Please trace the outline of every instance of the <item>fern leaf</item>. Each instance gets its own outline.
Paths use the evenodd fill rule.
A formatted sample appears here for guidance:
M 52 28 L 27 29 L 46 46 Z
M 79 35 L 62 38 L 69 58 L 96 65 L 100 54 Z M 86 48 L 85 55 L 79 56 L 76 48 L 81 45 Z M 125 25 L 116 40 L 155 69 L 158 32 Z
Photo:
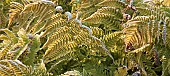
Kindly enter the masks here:
M 7 35 L 12 41 L 13 43 L 17 43 L 18 39 L 17 38 L 12 31 L 11 31 L 7 29 L 0 29 L 0 31 L 4 31 Z
M 28 74 L 27 70 L 25 70 L 27 67 L 19 61 L 17 60 L 1 60 L 0 63 L 0 68 L 4 68 L 3 69 L 7 74 L 11 76 L 15 75 L 19 76 L 26 75 L 27 72 Z M 21 68 L 21 65 L 24 65 L 25 67 L 22 66 Z M 2 65 L 2 63 L 3 63 L 3 64 Z M 23 68 L 24 68 L 24 69 L 23 70 Z
M 164 45 L 166 42 L 166 27 L 167 23 L 165 19 L 163 27 L 163 31 L 162 33 L 163 35 L 162 36 Z
M 119 18 L 123 18 L 123 15 L 121 14 L 121 10 L 117 8 L 113 7 L 103 7 L 97 10 L 98 13 L 103 13 L 108 14 L 115 15 L 115 17 Z
M 58 30 L 49 37 L 48 38 L 46 42 L 43 46 L 42 48 L 44 48 L 48 46 L 49 44 L 53 42 L 53 40 L 54 40 L 62 36 L 70 30 L 67 26 L 63 26 L 65 27 L 62 27 L 58 29 L 56 29 Z
M 136 7 L 137 12 L 139 12 L 139 14 L 144 16 L 151 15 L 155 12 L 154 11 L 148 8 Z
M 140 48 L 134 50 L 129 53 L 138 53 L 142 51 L 147 47 L 151 45 L 149 44 L 147 44 L 145 45 Z
M 11 2 L 10 5 L 11 8 L 13 8 L 21 10 L 25 7 L 23 5 L 17 2 Z
M 95 24 L 108 23 L 112 23 L 115 19 L 116 21 L 115 16 L 107 14 L 101 13 L 94 13 L 94 14 L 87 18 L 83 20 L 83 22 L 87 22 Z
M 71 52 L 71 49 L 75 48 L 77 45 L 77 43 L 73 41 L 71 41 L 69 42 L 62 47 L 58 48 L 58 50 L 52 50 L 52 52 L 48 54 L 45 54 L 44 59 L 45 57 L 45 63 L 47 63 L 55 60 L 61 57 L 66 55 L 67 54 Z M 48 51 L 48 50 L 47 49 L 47 51 Z M 59 56 L 56 56 L 57 55 Z
M 114 32 L 103 36 L 102 41 L 104 41 L 106 43 L 112 40 L 116 37 L 120 35 L 121 34 L 122 34 L 121 30 L 120 32 Z
M 13 67 L 13 70 L 15 74 L 16 75 L 20 76 L 24 74 L 21 73 L 23 73 L 22 69 L 18 66 L 19 65 L 11 60 L 8 60 L 8 61 L 10 65 L 10 67 Z
M 10 12 L 9 16 L 10 18 L 9 19 L 8 28 L 10 28 L 12 23 L 14 22 L 14 20 L 18 18 L 18 13 L 19 15 L 20 11 L 19 9 L 10 9 L 9 12 Z
M 72 40 L 72 35 L 70 34 L 65 34 L 64 36 L 59 38 L 49 45 L 48 49 L 45 54 L 46 55 L 52 51 L 55 50 L 59 49 L 58 50 L 67 43 L 64 42 L 69 42 L 67 41 Z M 63 46 L 58 46 L 58 45 L 62 45 Z
M 0 51 L 0 59 L 4 59 L 7 54 L 9 51 L 11 47 L 9 46 L 6 47 L 1 50 Z
M 104 35 L 104 31 L 101 29 L 97 27 L 90 27 L 92 31 L 92 34 L 95 36 L 103 36 Z
M 18 64 L 18 65 L 22 70 L 25 74 L 26 72 L 27 74 L 28 70 L 27 66 L 20 61 L 18 60 L 13 61 L 17 64 Z
M 20 57 L 22 53 L 28 48 L 28 44 L 27 44 L 22 48 L 21 48 L 16 51 L 14 59 L 15 59 L 15 60 L 19 58 L 19 55 Z
M 11 68 L 5 66 L 5 65 L 0 64 L 0 68 L 3 70 L 1 70 L 0 71 L 2 71 L 2 75 L 16 75 L 12 72 L 13 71 L 9 69 Z M 5 74 L 4 73 L 5 71 Z
M 8 37 L 2 34 L 1 36 L 0 34 L 0 40 L 10 40 Z
M 156 17 L 152 15 L 150 16 L 139 16 L 135 17 L 132 21 L 139 21 L 146 22 L 146 23 L 152 20 L 155 20 L 156 18 Z
M 96 5 L 97 6 L 106 6 L 120 8 L 126 8 L 127 4 L 125 4 L 125 3 L 118 0 L 104 0 L 104 1 Z
M 67 23 L 67 21 L 65 20 L 60 20 L 58 21 L 51 24 L 51 25 L 47 27 L 45 31 L 41 36 L 43 37 L 49 33 L 49 31 L 55 30 L 55 28 L 61 27 L 66 25 Z
M 40 40 L 39 38 L 41 37 L 39 35 L 35 35 L 34 37 L 30 43 L 33 43 L 28 46 L 30 48 L 31 51 L 30 51 L 30 53 L 27 55 L 28 57 L 27 61 L 25 61 L 25 63 L 26 65 L 31 65 L 34 66 L 34 60 L 35 60 L 35 57 L 37 53 L 40 50 L 40 45 L 41 45 Z M 29 44 L 29 43 L 28 44 Z

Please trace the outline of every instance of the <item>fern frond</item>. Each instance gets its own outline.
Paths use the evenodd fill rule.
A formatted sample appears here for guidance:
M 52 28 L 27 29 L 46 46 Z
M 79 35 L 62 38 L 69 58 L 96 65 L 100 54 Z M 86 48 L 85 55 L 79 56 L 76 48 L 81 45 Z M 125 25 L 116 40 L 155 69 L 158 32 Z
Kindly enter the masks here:
M 9 16 L 9 20 L 8 27 L 9 29 L 11 25 L 15 20 L 16 19 L 18 18 L 18 15 L 21 11 L 18 9 L 10 9 L 9 12 L 10 12 Z
M 99 36 L 99 37 L 104 35 L 104 31 L 101 29 L 97 27 L 90 27 L 92 31 L 92 34 L 95 36 Z
M 74 38 L 76 42 L 76 44 L 77 42 L 78 44 L 87 40 L 85 39 L 89 37 L 89 34 L 88 33 L 84 33 L 80 34 L 82 33 L 79 34 L 74 36 Z
M 102 37 L 102 41 L 104 41 L 107 45 L 107 42 L 111 42 L 109 41 L 114 40 L 114 38 L 121 35 L 122 33 L 120 30 L 119 32 L 115 32 L 108 34 L 107 34 Z
M 140 16 L 141 14 L 141 16 L 144 15 L 142 16 L 152 15 L 154 12 L 155 11 L 148 8 L 136 7 L 136 9 Z
M 0 50 L 0 59 L 4 59 L 7 54 L 9 51 L 11 47 L 9 46 L 8 46 L 4 47 L 4 48 Z
M 15 58 L 15 60 L 19 58 L 19 55 L 20 57 L 22 53 L 28 48 L 28 44 L 25 45 L 25 46 L 19 49 L 15 52 L 14 60 Z
M 24 69 L 26 69 L 25 65 L 23 68 L 23 66 L 20 66 L 25 64 L 22 64 L 20 61 L 16 60 L 0 60 L 0 68 L 3 68 L 4 72 L 7 73 L 7 74 L 12 76 L 15 75 L 21 76 L 22 75 L 27 75 L 25 74 L 29 71 Z M 2 72 L 2 74 L 3 74 L 3 73 Z
M 21 10 L 25 7 L 23 5 L 17 2 L 11 2 L 10 5 L 11 8 L 13 8 Z
M 8 61 L 11 67 L 13 67 L 13 72 L 14 70 L 15 75 L 24 75 L 22 70 L 19 65 L 15 62 L 11 60 Z
M 83 22 L 87 22 L 95 24 L 107 23 L 111 23 L 115 20 L 116 20 L 115 16 L 113 15 L 106 14 L 102 13 L 95 13 L 93 14 L 89 17 L 83 20 Z
M 2 75 L 14 75 L 12 71 L 11 71 L 9 67 L 7 67 L 4 65 L 0 64 L 0 66 L 1 70 L 0 70 Z
M 33 27 L 29 30 L 32 31 L 33 34 L 35 34 L 43 30 L 42 29 L 44 29 L 47 25 L 40 26 L 41 23 L 43 23 L 43 21 L 48 20 L 51 16 L 54 15 L 54 11 L 50 10 L 47 12 L 47 10 L 44 10 L 44 12 L 42 13 L 42 15 L 40 15 L 39 19 L 37 20 L 37 23 L 35 25 L 33 25 Z M 28 24 L 27 26 L 29 26 Z M 47 8 L 48 9 L 48 8 Z M 46 12 L 47 12 L 47 13 Z
M 49 27 L 52 23 L 57 21 L 58 20 L 62 19 L 63 15 L 64 14 L 59 13 L 55 14 L 52 15 L 51 14 L 49 11 L 49 16 L 50 14 L 51 16 L 50 17 L 50 19 L 45 19 L 48 21 L 43 25 L 44 26 L 40 28 L 39 31 L 36 32 L 39 32 L 43 30 L 46 28 L 47 28 L 48 25 Z M 48 15 L 47 14 L 47 16 L 48 16 Z
M 121 14 L 121 10 L 117 8 L 113 7 L 103 7 L 97 10 L 98 13 L 103 13 L 108 14 L 115 15 L 115 17 L 119 18 L 123 18 L 123 15 Z
M 47 27 L 45 31 L 41 36 L 43 37 L 49 33 L 49 31 L 55 30 L 56 28 L 64 26 L 67 24 L 67 21 L 63 19 L 64 20 L 60 20 L 55 22 L 48 26 Z
M 143 46 L 130 52 L 128 53 L 138 53 L 142 51 L 149 46 L 151 45 L 149 44 L 147 44 Z
M 152 20 L 155 20 L 156 18 L 156 17 L 152 15 L 150 16 L 138 16 L 131 20 L 134 21 L 139 21 L 146 22 L 146 23 Z
M 58 30 L 49 37 L 48 38 L 46 42 L 43 46 L 42 48 L 44 48 L 48 46 L 49 44 L 53 42 L 53 40 L 54 40 L 62 36 L 70 30 L 69 27 L 65 26 L 63 27 L 62 27 L 58 29 L 56 29 Z
M 53 42 L 49 45 L 48 49 L 45 54 L 46 55 L 50 52 L 57 49 L 61 49 L 59 48 L 61 47 L 66 44 L 64 43 L 68 43 L 69 40 L 72 40 L 72 35 L 70 34 L 65 34 L 64 36 L 59 38 Z M 62 46 L 58 46 L 58 45 L 62 45 Z
M 125 3 L 118 0 L 104 0 L 104 1 L 96 5 L 97 6 L 106 6 L 120 8 L 126 8 L 127 4 L 125 4 Z
M 128 70 L 126 66 L 122 66 L 124 67 L 119 67 L 117 71 L 114 72 L 114 75 L 119 76 L 126 76 L 127 74 L 127 70 Z
M 13 32 L 7 29 L 0 29 L 0 31 L 2 31 L 6 33 L 8 37 L 12 40 L 12 43 L 17 43 L 18 39 L 17 38 Z
M 166 28 L 167 24 L 167 20 L 165 20 L 163 26 L 163 28 L 162 37 L 164 45 L 166 42 L 166 33 L 167 35 L 166 30 L 167 32 Z M 167 19 L 167 18 L 166 17 L 166 19 Z
M 47 63 L 53 61 L 68 54 L 72 52 L 71 49 L 74 49 L 77 45 L 77 43 L 73 41 L 71 41 L 69 42 L 63 46 L 59 48 L 57 49 L 59 50 L 51 50 L 51 53 L 47 54 L 46 53 L 44 57 L 45 63 Z M 48 53 L 48 50 L 47 51 Z M 58 55 L 58 56 L 57 57 L 57 55 Z
M 0 36 L 0 40 L 8 40 L 10 39 L 6 36 L 2 34 Z

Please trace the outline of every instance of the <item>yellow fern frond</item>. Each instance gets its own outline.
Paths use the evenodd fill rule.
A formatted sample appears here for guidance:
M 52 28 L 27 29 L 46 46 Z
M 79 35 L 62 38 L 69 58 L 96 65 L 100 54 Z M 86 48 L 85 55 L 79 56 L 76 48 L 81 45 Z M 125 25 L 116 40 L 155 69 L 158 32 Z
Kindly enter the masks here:
M 0 50 L 0 59 L 4 59 L 7 54 L 9 51 L 11 47 L 9 46 L 5 47 Z
M 130 53 L 138 53 L 142 51 L 149 46 L 151 45 L 149 44 L 147 44 L 139 48 L 129 52 Z
M 119 36 L 124 32 L 119 31 L 121 32 L 115 32 L 108 34 L 107 34 L 102 37 L 102 41 L 104 41 L 106 43 L 112 41 L 110 40 L 114 40 L 115 37 Z
M 70 41 L 68 40 L 72 40 L 72 35 L 70 34 L 65 34 L 64 36 L 59 38 L 50 44 L 49 45 L 49 46 L 45 54 L 45 56 L 49 54 L 47 53 L 49 53 L 55 50 L 58 50 L 62 47 L 67 43 Z
M 1 71 L 1 74 L 7 73 L 7 75 L 14 76 L 14 75 L 17 75 L 18 76 L 26 75 L 27 72 L 28 72 L 28 70 L 25 70 L 26 68 L 26 66 L 22 63 L 20 61 L 17 60 L 0 60 L 0 68 L 3 68 L 3 70 L 0 70 Z M 20 65 L 24 65 L 24 67 Z M 2 73 L 3 72 L 3 73 Z M 5 75 L 6 75 L 6 74 Z
M 6 36 L 2 34 L 1 36 L 0 34 L 0 40 L 8 40 L 10 39 Z
M 126 8 L 127 4 L 125 4 L 125 3 L 118 0 L 104 0 L 104 1 L 96 5 L 97 6 L 106 6 L 120 8 Z
M 92 31 L 92 34 L 95 36 L 103 36 L 104 35 L 104 31 L 101 29 L 97 27 L 90 27 Z
M 13 8 L 21 10 L 25 7 L 23 5 L 17 2 L 11 2 L 10 5 L 11 8 Z
M 20 12 L 20 10 L 18 9 L 10 9 L 9 12 L 10 12 L 9 16 L 9 20 L 8 27 L 9 29 L 12 23 L 12 21 L 13 23 L 15 19 L 17 19 Z
M 51 50 L 51 53 L 47 54 L 46 53 L 44 57 L 45 63 L 47 63 L 53 61 L 59 58 L 68 54 L 72 52 L 71 50 L 75 48 L 77 45 L 77 43 L 73 41 L 69 41 L 68 43 L 64 45 L 59 48 L 57 49 L 59 50 Z M 48 51 L 48 50 L 47 49 L 47 51 Z M 58 55 L 58 56 L 57 57 L 57 55 Z
M 18 39 L 17 38 L 13 32 L 7 29 L 0 29 L 0 31 L 2 31 L 6 33 L 8 37 L 12 40 L 12 43 L 17 43 Z
M 123 15 L 121 14 L 121 10 L 117 8 L 113 7 L 103 7 L 97 10 L 98 13 L 103 13 L 108 14 L 115 15 L 115 17 L 119 18 L 123 18 Z
M 110 23 L 114 21 L 112 20 L 116 20 L 114 15 L 105 14 L 103 13 L 95 13 L 93 14 L 89 17 L 83 20 L 83 22 L 87 22 L 97 24 L 106 23 Z
M 58 30 L 49 37 L 48 38 L 46 42 L 43 46 L 42 48 L 45 48 L 46 47 L 56 39 L 62 36 L 68 32 L 70 30 L 69 27 L 65 26 L 63 27 L 62 27 L 58 29 L 56 29 Z
M 56 28 L 64 26 L 67 24 L 67 21 L 63 19 L 64 20 L 60 20 L 53 23 L 49 26 L 48 25 L 45 31 L 41 36 L 43 37 L 49 33 L 49 31 L 55 30 Z

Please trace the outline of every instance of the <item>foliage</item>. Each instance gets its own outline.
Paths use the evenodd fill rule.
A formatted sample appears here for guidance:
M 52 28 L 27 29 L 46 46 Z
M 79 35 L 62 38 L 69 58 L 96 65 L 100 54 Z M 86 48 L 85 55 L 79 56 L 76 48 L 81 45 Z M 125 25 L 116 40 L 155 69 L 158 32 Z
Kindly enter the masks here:
M 170 38 L 169 34 L 170 32 L 170 11 L 169 2 L 165 0 L 161 1 L 156 1 L 124 0 L 51 0 L 53 1 L 45 0 L 2 0 L 0 3 L 0 9 L 4 11 L 0 11 L 0 70 L 0 75 L 7 76 L 48 76 L 55 75 L 66 76 L 70 75 L 81 76 L 99 76 L 97 75 L 106 76 L 124 76 L 128 75 L 137 76 L 166 76 L 170 75 L 169 51 L 170 45 L 169 46 Z

